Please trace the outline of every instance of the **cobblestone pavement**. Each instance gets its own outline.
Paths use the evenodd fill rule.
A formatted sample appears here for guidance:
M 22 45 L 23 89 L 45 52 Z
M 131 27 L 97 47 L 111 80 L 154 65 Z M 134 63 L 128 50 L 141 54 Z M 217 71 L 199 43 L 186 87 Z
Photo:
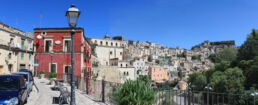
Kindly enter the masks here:
M 51 89 L 52 85 L 47 85 L 49 84 L 49 80 L 45 79 L 41 79 L 35 78 L 35 83 L 38 88 L 39 88 L 39 92 L 38 93 L 35 87 L 33 87 L 33 91 L 31 92 L 29 97 L 27 101 L 28 101 L 26 105 L 59 105 L 54 103 L 53 102 L 54 97 L 58 97 L 60 94 L 60 92 L 58 91 L 54 91 Z M 76 105 L 103 105 L 103 103 L 99 103 L 94 101 L 82 94 L 81 93 L 79 90 L 76 90 Z

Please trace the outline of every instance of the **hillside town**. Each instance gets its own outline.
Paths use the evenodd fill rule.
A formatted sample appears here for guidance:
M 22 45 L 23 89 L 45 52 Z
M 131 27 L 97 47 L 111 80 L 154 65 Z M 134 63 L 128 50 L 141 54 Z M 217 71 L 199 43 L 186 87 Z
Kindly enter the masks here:
M 203 105 L 256 105 L 258 102 L 258 77 L 258 53 L 256 49 L 258 48 L 258 29 L 253 29 L 247 37 L 243 44 L 239 46 L 237 39 L 229 40 L 231 37 L 224 40 L 209 41 L 206 37 L 198 39 L 199 42 L 189 48 L 183 48 L 184 46 L 173 47 L 164 42 L 156 44 L 155 40 L 147 39 L 144 42 L 137 39 L 130 39 L 130 33 L 122 34 L 110 31 L 100 30 L 99 24 L 96 30 L 101 32 L 91 34 L 84 25 L 76 26 L 81 12 L 74 4 L 64 13 L 68 20 L 68 26 L 57 25 L 33 26 L 32 31 L 26 31 L 22 28 L 6 22 L 0 21 L 0 105 L 101 105 Z
M 185 81 L 190 73 L 206 70 L 215 65 L 208 59 L 209 55 L 218 53 L 220 48 L 231 47 L 236 47 L 234 41 L 220 41 L 212 42 L 205 40 L 204 42 L 194 46 L 190 49 L 186 49 L 179 47 L 174 48 L 155 43 L 148 41 L 145 42 L 141 41 L 126 40 L 125 36 L 113 36 L 112 38 L 107 34 L 102 36 L 104 38 L 97 38 L 85 35 L 83 28 L 77 28 L 75 36 L 75 74 L 76 78 L 82 80 L 80 84 L 84 84 L 86 76 L 88 80 L 92 79 L 95 80 L 103 80 L 110 82 L 119 83 L 123 84 L 127 80 L 136 80 L 140 75 L 144 75 L 150 77 L 154 84 L 159 83 L 165 83 L 169 81 L 176 81 L 180 80 Z M 10 26 L 1 22 L 1 36 L 5 36 L 1 38 L 1 60 L 2 58 L 0 69 L 0 74 L 9 74 L 20 69 L 27 69 L 31 70 L 36 74 L 43 70 L 47 74 L 54 72 L 58 73 L 57 80 L 70 81 L 71 79 L 71 57 L 71 36 L 68 28 L 34 28 L 34 32 L 26 32 Z

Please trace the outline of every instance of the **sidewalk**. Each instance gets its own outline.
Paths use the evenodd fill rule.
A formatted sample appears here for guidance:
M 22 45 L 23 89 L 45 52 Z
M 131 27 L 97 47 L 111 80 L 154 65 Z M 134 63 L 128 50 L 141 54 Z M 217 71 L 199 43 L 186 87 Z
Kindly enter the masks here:
M 26 105 L 56 105 L 58 104 L 53 104 L 53 98 L 55 97 L 59 97 L 60 93 L 59 91 L 55 91 L 51 90 L 52 85 L 48 85 L 49 81 L 50 80 L 44 79 L 42 79 L 34 78 L 36 86 L 39 88 L 39 92 L 38 93 L 35 87 L 33 87 L 33 90 L 30 95 L 28 99 L 28 101 Z M 99 103 L 94 101 L 87 97 L 82 94 L 81 95 L 79 90 L 76 90 L 75 95 L 76 101 L 76 105 L 103 105 L 103 103 Z

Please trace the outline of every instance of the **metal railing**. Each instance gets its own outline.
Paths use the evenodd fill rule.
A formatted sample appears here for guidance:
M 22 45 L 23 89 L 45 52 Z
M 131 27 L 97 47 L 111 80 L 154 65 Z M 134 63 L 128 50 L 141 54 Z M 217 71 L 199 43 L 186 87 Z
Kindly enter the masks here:
M 242 94 L 224 93 L 220 93 L 204 91 L 200 91 L 184 90 L 163 89 L 162 89 L 158 89 L 157 92 L 155 105 L 258 105 L 258 96 L 247 94 Z

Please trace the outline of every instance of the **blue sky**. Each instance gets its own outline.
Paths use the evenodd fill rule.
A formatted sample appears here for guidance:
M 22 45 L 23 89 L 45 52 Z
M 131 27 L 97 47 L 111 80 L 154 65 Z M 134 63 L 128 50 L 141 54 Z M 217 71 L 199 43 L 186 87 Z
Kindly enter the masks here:
M 107 33 L 111 36 L 124 35 L 127 40 L 144 41 L 150 41 L 173 47 L 180 46 L 188 49 L 195 45 L 204 41 L 205 40 L 215 41 L 226 40 L 235 40 L 237 45 L 241 45 L 253 28 L 257 29 L 258 25 L 258 0 L 2 0 L 0 4 L 1 9 L 0 14 L 0 21 L 25 31 L 28 30 L 33 32 L 33 28 L 46 27 L 64 27 L 68 26 L 65 14 L 66 10 L 70 7 L 71 4 L 75 4 L 82 12 L 79 21 L 78 26 L 85 28 L 85 33 L 86 37 L 102 37 Z M 42 18 L 40 20 L 40 13 L 42 14 Z

